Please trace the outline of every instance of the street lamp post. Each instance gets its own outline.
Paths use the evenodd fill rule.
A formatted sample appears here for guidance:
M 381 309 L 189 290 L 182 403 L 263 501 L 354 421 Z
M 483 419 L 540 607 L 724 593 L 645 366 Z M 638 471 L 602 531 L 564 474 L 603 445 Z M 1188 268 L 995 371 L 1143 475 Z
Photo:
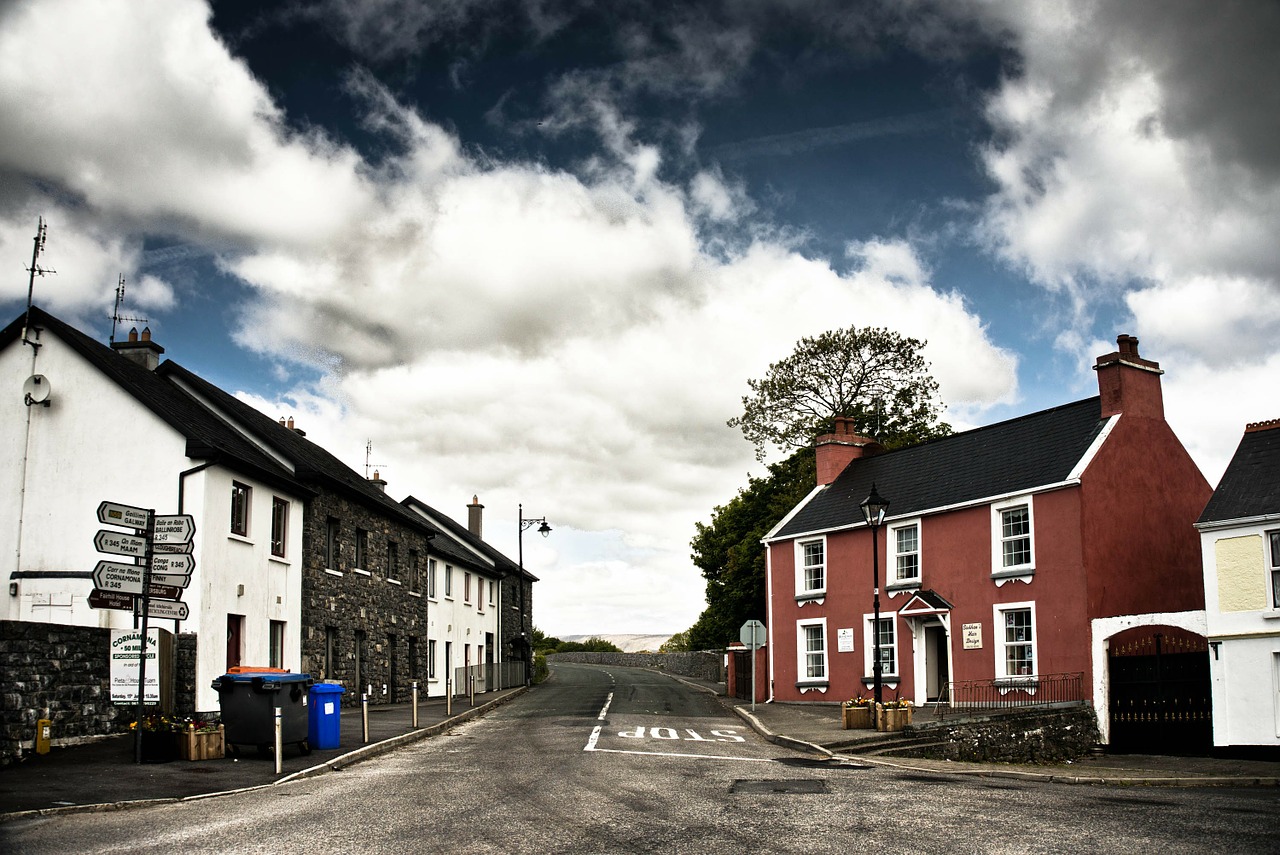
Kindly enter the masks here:
M 871 530 L 873 551 L 873 607 L 874 611 L 873 626 L 874 654 L 873 666 L 874 684 L 874 700 L 878 707 L 882 702 L 882 665 L 880 635 L 880 608 L 878 554 L 878 529 L 884 520 L 889 501 L 879 495 L 873 482 L 870 493 L 860 505 L 864 519 Z
M 518 640 L 521 650 L 521 656 L 526 665 L 525 686 L 531 685 L 532 667 L 531 644 L 526 640 L 525 629 L 524 589 L 525 583 L 525 572 L 523 566 L 523 533 L 532 526 L 538 525 L 538 531 L 544 538 L 548 536 L 552 530 L 544 518 L 523 518 L 523 504 L 519 504 L 518 556 L 519 576 L 517 581 L 519 606 L 519 631 Z

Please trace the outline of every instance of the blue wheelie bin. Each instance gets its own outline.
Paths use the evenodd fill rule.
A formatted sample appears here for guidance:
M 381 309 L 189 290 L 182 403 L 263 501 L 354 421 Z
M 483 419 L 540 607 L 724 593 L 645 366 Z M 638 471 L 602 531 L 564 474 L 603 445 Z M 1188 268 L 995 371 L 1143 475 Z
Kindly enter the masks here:
M 227 752 L 234 756 L 241 745 L 255 745 L 260 755 L 269 755 L 274 747 L 274 708 L 281 707 L 282 744 L 297 744 L 304 755 L 312 751 L 308 738 L 308 690 L 313 681 L 309 674 L 294 673 L 273 669 L 255 669 L 240 668 L 213 680 L 212 685 L 218 694 Z
M 345 690 L 341 685 L 330 683 L 316 683 L 310 687 L 310 707 L 308 733 L 309 745 L 314 749 L 337 749 L 340 745 L 340 713 L 341 697 Z

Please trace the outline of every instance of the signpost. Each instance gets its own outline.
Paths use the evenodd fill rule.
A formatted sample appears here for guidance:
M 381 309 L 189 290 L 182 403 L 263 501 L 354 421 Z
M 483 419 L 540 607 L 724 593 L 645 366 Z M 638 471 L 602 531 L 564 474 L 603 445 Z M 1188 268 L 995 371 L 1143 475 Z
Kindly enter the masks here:
M 97 532 L 93 541 L 98 552 L 141 559 L 139 563 L 131 564 L 114 561 L 99 561 L 93 573 L 95 588 L 88 597 L 90 607 L 133 611 L 140 624 L 137 634 L 137 717 L 136 762 L 142 763 L 141 724 L 147 684 L 146 676 L 149 654 L 143 655 L 142 639 L 149 639 L 148 618 L 186 620 L 190 614 L 188 605 L 179 601 L 195 566 L 193 556 L 194 519 L 190 514 L 158 515 L 152 510 L 103 500 L 96 509 L 99 523 L 133 529 L 132 534 L 104 529 Z M 120 657 L 125 660 L 135 655 L 123 648 Z
M 765 626 L 762 622 L 753 619 L 744 623 L 740 630 L 740 641 L 752 651 L 752 679 L 751 684 L 752 708 L 754 712 L 756 704 L 756 679 L 757 665 L 756 658 L 758 649 L 767 643 L 767 632 Z

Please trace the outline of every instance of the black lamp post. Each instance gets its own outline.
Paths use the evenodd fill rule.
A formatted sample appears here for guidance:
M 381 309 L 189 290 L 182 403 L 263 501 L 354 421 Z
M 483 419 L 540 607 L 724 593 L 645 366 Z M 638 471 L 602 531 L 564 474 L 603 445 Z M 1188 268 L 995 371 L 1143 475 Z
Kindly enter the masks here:
M 880 607 L 878 557 L 878 529 L 884 520 L 889 501 L 879 495 L 873 482 L 870 493 L 860 505 L 865 522 L 871 528 L 873 551 L 873 587 L 874 597 L 873 601 L 874 615 L 873 629 L 874 651 L 873 670 L 874 680 L 874 698 L 877 705 L 882 704 L 882 666 L 880 636 Z
M 552 530 L 544 518 L 523 518 L 523 507 L 520 503 L 519 510 L 518 554 L 519 558 L 519 577 L 517 581 L 519 596 L 519 633 L 518 640 L 521 650 L 521 656 L 526 665 L 525 682 L 526 686 L 531 684 L 532 670 L 531 644 L 526 640 L 525 631 L 525 620 L 524 597 L 525 573 L 523 566 L 523 532 L 533 526 L 538 525 L 538 531 L 544 538 L 548 536 Z

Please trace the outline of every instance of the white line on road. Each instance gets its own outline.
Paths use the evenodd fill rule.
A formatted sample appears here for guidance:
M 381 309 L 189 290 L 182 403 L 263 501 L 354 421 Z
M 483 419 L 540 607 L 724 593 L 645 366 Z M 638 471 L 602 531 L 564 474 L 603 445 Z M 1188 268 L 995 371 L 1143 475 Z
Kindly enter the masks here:
M 743 762 L 775 762 L 773 758 L 755 758 L 732 756 L 709 755 L 682 753 L 656 752 L 596 748 L 595 744 L 600 728 L 597 727 L 584 750 L 602 753 L 614 753 L 647 756 L 702 759 Z
M 605 718 L 613 697 L 612 691 L 607 697 L 605 703 L 597 717 L 598 720 L 603 721 Z

